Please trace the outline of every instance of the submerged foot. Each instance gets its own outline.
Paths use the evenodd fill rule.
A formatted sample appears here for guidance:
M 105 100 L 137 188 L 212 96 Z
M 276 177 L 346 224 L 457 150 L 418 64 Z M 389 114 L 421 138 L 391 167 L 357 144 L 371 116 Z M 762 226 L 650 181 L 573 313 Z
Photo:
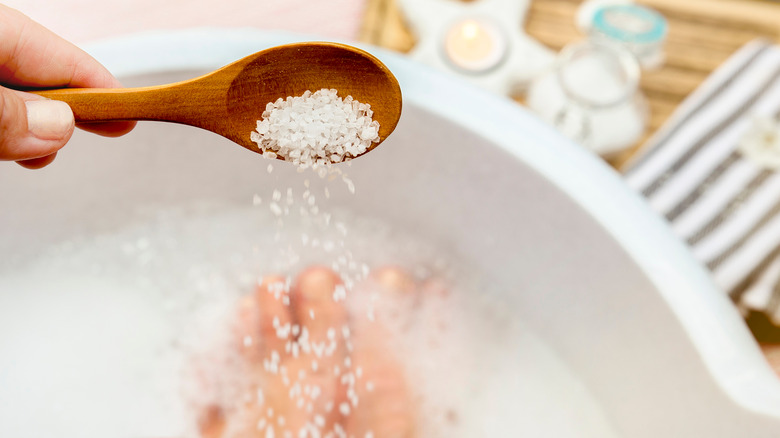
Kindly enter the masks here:
M 240 353 L 243 391 L 239 402 L 216 404 L 202 409 L 199 433 L 205 438 L 299 437 L 414 438 L 414 420 L 412 401 L 402 365 L 394 356 L 388 343 L 389 333 L 382 323 L 382 311 L 349 311 L 343 299 L 345 287 L 336 273 L 322 266 L 305 270 L 291 286 L 281 277 L 266 277 L 253 294 L 243 298 L 239 307 L 235 344 Z M 369 282 L 353 293 L 375 296 L 377 291 L 384 297 L 409 293 L 409 280 L 401 270 L 382 270 Z

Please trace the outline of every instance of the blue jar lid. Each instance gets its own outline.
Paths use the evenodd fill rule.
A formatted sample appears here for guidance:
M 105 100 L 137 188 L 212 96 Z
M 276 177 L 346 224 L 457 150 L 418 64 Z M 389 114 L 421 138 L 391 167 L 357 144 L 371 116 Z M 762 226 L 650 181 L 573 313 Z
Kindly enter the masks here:
M 636 43 L 647 44 L 660 43 L 665 39 L 667 31 L 667 20 L 659 13 L 651 9 L 636 5 L 631 4 L 627 5 L 615 5 L 605 6 L 597 10 L 593 18 L 593 30 L 594 30 L 611 39 L 625 43 Z

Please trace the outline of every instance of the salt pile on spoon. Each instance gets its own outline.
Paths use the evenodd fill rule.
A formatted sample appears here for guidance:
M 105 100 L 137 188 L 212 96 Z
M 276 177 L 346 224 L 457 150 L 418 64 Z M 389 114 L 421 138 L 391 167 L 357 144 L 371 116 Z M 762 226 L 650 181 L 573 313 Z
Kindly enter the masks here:
M 267 106 L 250 138 L 263 150 L 267 159 L 280 157 L 303 168 L 322 166 L 349 160 L 366 152 L 372 144 L 379 142 L 379 122 L 372 120 L 373 112 L 368 104 L 361 103 L 349 96 L 343 99 L 339 97 L 336 89 L 323 89 L 315 92 L 307 91 L 301 96 L 281 98 Z

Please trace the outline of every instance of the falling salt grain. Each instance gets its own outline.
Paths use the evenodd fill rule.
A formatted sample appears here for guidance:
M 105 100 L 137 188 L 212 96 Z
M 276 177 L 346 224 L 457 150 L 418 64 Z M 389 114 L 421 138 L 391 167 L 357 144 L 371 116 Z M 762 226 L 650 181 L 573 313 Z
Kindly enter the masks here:
M 348 403 L 344 402 L 342 402 L 339 406 L 339 410 L 341 413 L 341 414 L 346 416 L 350 414 L 350 407 Z
M 351 194 L 355 194 L 355 186 L 352 180 L 345 176 L 343 176 L 342 180 L 346 183 L 347 187 Z

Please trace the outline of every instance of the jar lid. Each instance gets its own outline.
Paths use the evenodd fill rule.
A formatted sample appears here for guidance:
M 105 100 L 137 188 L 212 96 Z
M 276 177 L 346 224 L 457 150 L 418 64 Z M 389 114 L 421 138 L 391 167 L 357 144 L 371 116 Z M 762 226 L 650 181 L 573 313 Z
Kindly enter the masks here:
M 599 8 L 593 16 L 592 29 L 609 38 L 618 42 L 632 44 L 651 44 L 660 43 L 665 39 L 667 31 L 667 21 L 660 13 L 648 8 L 631 4 L 626 5 L 610 5 Z

